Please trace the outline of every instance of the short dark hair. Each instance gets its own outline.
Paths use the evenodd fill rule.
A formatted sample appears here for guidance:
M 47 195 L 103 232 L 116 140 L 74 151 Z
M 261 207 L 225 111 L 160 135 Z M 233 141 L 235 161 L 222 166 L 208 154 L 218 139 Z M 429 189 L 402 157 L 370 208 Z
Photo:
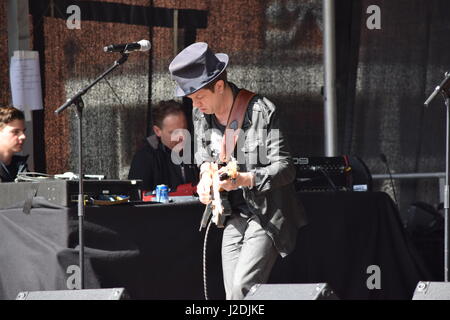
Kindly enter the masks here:
M 225 69 L 217 78 L 210 83 L 203 87 L 202 89 L 206 89 L 211 91 L 214 92 L 215 85 L 219 80 L 223 80 L 226 86 L 227 82 L 227 72 Z
M 174 114 L 183 114 L 184 116 L 184 112 L 182 108 L 182 104 L 173 100 L 170 100 L 166 101 L 162 101 L 152 108 L 152 117 L 153 125 L 160 127 L 158 128 L 162 128 L 164 119 L 168 116 Z
M 20 110 L 17 109 L 13 107 L 8 106 L 6 107 L 0 107 L 0 129 L 1 129 L 6 125 L 11 122 L 15 120 L 24 120 L 24 113 Z

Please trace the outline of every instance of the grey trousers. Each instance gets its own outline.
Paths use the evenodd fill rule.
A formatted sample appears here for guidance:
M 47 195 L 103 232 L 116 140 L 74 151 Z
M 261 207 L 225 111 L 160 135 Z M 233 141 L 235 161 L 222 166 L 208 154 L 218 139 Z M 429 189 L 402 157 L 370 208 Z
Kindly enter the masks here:
M 271 239 L 260 225 L 259 218 L 254 216 L 248 219 L 234 214 L 227 222 L 223 233 L 222 246 L 222 262 L 224 282 L 227 300 L 239 300 L 244 298 L 253 285 L 260 283 L 266 283 L 270 275 L 271 270 L 277 258 L 278 253 Z

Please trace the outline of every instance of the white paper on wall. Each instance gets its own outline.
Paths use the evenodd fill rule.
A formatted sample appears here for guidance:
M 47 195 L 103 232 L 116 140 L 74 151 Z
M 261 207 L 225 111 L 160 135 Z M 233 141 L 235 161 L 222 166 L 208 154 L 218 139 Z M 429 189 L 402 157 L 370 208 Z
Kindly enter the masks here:
M 36 51 L 27 51 L 21 50 L 19 51 L 15 51 L 10 64 L 10 74 L 11 90 L 13 106 L 25 112 L 25 116 L 26 118 L 30 117 L 30 110 L 36 110 L 43 109 L 42 94 L 41 79 L 39 63 L 39 53 Z

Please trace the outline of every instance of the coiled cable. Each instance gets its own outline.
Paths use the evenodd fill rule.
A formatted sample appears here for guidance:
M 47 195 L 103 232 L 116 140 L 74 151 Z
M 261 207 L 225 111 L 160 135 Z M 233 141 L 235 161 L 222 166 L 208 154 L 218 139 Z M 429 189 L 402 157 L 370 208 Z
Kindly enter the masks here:
M 212 219 L 210 219 L 205 232 L 204 242 L 203 249 L 203 276 L 204 292 L 205 300 L 209 300 L 208 296 L 207 285 L 207 279 L 206 260 L 206 256 L 207 240 L 210 227 L 212 223 Z

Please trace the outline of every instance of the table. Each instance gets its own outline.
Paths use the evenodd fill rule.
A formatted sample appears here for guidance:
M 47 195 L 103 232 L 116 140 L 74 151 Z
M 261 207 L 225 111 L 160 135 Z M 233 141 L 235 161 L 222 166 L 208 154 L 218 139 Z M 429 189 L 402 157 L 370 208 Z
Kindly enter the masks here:
M 279 258 L 270 277 L 269 283 L 306 283 L 327 282 L 335 291 L 340 299 L 411 299 L 418 280 L 431 280 L 428 272 L 404 231 L 396 208 L 389 196 L 381 192 L 337 192 L 333 193 L 298 193 L 298 197 L 305 207 L 309 222 L 307 226 L 299 230 L 296 249 L 286 258 Z M 202 251 L 205 231 L 199 232 L 199 225 L 204 206 L 197 201 L 184 201 L 179 203 L 161 204 L 131 204 L 86 208 L 85 229 L 86 288 L 125 287 L 132 299 L 203 299 Z M 21 207 L 0 210 L 0 299 L 14 299 L 19 291 L 63 290 L 74 285 L 75 278 L 69 266 L 78 264 L 78 226 L 76 209 L 53 205 L 37 197 L 29 214 L 24 214 Z M 207 272 L 208 292 L 210 299 L 224 299 L 220 257 L 221 229 L 212 226 L 208 239 L 207 252 Z M 367 281 L 373 274 L 374 266 L 379 267 L 381 288 L 368 289 Z

